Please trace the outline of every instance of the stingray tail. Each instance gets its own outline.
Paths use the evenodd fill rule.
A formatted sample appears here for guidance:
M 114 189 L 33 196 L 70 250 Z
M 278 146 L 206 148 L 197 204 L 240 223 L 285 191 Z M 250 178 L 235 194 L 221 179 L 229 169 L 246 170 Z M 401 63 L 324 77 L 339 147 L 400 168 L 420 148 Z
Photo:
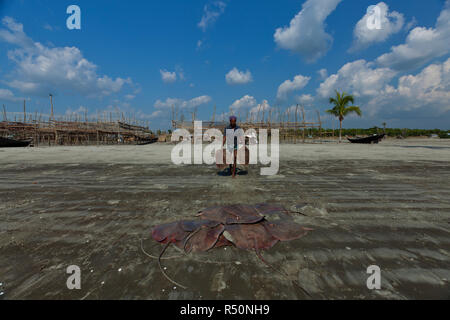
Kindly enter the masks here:
M 161 258 L 164 253 L 171 243 L 169 242 L 168 242 L 163 249 L 160 254 L 158 258 L 158 264 L 161 271 L 165 278 L 173 284 L 178 286 L 184 289 L 187 289 L 187 287 L 180 284 L 171 279 L 164 271 L 161 265 Z

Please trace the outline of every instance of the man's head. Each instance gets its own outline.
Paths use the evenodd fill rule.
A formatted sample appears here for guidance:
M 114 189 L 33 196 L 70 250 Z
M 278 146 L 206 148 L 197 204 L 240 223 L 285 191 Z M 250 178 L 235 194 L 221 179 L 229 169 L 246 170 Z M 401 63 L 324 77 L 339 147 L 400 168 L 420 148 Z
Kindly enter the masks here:
M 230 119 L 230 125 L 232 128 L 236 127 L 237 118 L 234 116 L 230 116 L 229 121 Z

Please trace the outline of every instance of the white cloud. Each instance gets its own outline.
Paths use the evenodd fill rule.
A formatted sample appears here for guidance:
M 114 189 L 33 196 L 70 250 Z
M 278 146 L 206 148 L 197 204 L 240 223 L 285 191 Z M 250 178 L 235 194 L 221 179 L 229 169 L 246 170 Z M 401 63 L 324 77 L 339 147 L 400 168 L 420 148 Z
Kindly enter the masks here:
M 11 90 L 7 89 L 1 89 L 0 87 L 0 100 L 3 100 L 12 101 L 12 102 L 24 100 L 24 98 L 16 97 Z
M 300 75 L 296 75 L 293 80 L 287 80 L 282 83 L 279 87 L 277 93 L 277 99 L 283 100 L 287 99 L 289 93 L 304 88 L 308 83 L 311 78 Z
M 53 28 L 50 24 L 46 23 L 47 24 L 44 24 L 43 28 L 49 31 L 53 31 Z
M 404 29 L 407 31 L 411 30 L 412 28 L 416 26 L 418 22 L 416 18 L 414 17 L 406 24 Z
M 142 87 L 141 89 L 140 85 L 137 85 L 135 89 L 133 90 L 133 94 L 135 94 L 135 95 L 140 93 L 142 91 Z
M 204 95 L 192 99 L 183 104 L 183 107 L 189 108 L 193 108 L 210 102 L 212 100 L 211 97 Z
M 382 110 L 385 115 L 396 111 L 408 111 L 420 109 L 431 115 L 432 111 L 438 114 L 443 112 L 450 111 L 450 58 L 444 62 L 430 65 L 415 75 L 411 74 L 399 77 L 397 87 L 390 84 L 398 72 L 388 68 L 376 68 L 373 63 L 369 63 L 364 60 L 354 61 L 343 66 L 337 73 L 332 75 L 320 85 L 317 91 L 318 96 L 325 99 L 335 95 L 334 90 L 343 91 L 354 95 L 356 99 L 355 103 L 363 108 L 363 113 L 372 117 Z
M 250 71 L 248 69 L 246 72 L 240 71 L 236 68 L 234 68 L 228 72 L 225 77 L 226 78 L 226 82 L 231 85 L 242 84 L 246 84 L 252 81 L 252 75 Z
M 417 68 L 432 59 L 437 58 L 450 52 L 450 0 L 447 0 L 436 24 L 436 28 L 428 28 L 417 27 L 409 33 L 406 43 L 392 48 L 390 52 L 381 56 L 374 62 L 367 62 L 363 60 L 359 60 L 345 64 L 337 73 L 330 76 L 322 82 L 317 90 L 317 97 L 325 99 L 334 95 L 334 90 L 345 91 L 353 95 L 357 98 L 355 102 L 363 108 L 363 114 L 370 117 L 378 113 L 386 117 L 393 115 L 402 119 L 406 113 L 409 118 L 413 118 L 420 114 L 438 117 L 442 114 L 450 111 L 450 58 L 443 62 L 431 64 L 416 74 L 402 74 L 405 70 Z M 390 84 L 399 75 L 396 85 Z
M 49 92 L 62 92 L 77 93 L 85 96 L 92 97 L 103 96 L 120 91 L 125 84 L 132 84 L 131 79 L 117 78 L 113 79 L 107 76 L 99 76 L 96 71 L 97 66 L 83 57 L 81 51 L 75 47 L 47 47 L 38 42 L 35 42 L 24 33 L 23 26 L 10 17 L 6 17 L 1 21 L 6 28 L 0 30 L 0 40 L 19 47 L 17 49 L 8 51 L 8 58 L 16 64 L 16 68 L 14 71 L 14 80 L 6 83 L 11 87 L 19 90 L 25 93 L 37 95 L 48 95 Z
M 151 114 L 147 116 L 148 119 L 152 119 L 157 118 L 161 116 L 162 116 L 163 112 L 160 110 L 158 110 L 151 113 Z
M 164 83 L 173 83 L 177 81 L 177 80 L 181 80 L 181 81 L 185 80 L 184 72 L 182 68 L 177 66 L 173 72 L 165 70 L 166 69 L 160 69 L 161 78 Z
M 182 81 L 186 80 L 185 79 L 185 77 L 183 69 L 180 67 L 176 67 L 176 71 L 178 75 L 178 78 Z
M 222 1 L 214 1 L 205 5 L 203 11 L 203 15 L 200 22 L 198 23 L 198 27 L 202 29 L 204 32 L 209 27 L 214 24 L 219 17 L 224 13 L 226 7 L 226 3 Z
M 74 110 L 72 110 L 69 106 L 66 111 L 66 115 L 70 116 L 71 115 L 85 116 L 88 111 L 87 108 L 83 106 L 80 106 L 78 109 Z
M 374 68 L 372 63 L 367 62 L 364 60 L 358 60 L 353 62 L 345 64 L 337 73 L 330 76 L 323 82 L 319 85 L 321 86 L 316 90 L 320 97 L 325 98 L 335 95 L 335 90 L 341 91 L 345 91 L 352 94 L 357 97 L 377 94 L 385 85 L 391 81 L 396 74 L 396 72 L 387 68 Z
M 392 47 L 391 51 L 378 57 L 377 63 L 381 66 L 403 71 L 415 69 L 425 64 L 435 58 L 444 56 L 450 53 L 450 0 L 446 0 L 444 7 L 437 20 L 435 28 L 416 27 L 410 31 L 404 44 Z
M 262 102 L 258 104 L 256 99 L 252 96 L 248 95 L 244 95 L 241 99 L 236 100 L 230 107 L 230 111 L 236 114 L 246 113 L 251 119 L 256 120 L 257 117 L 262 118 L 263 112 L 267 114 L 271 107 L 266 99 L 262 101 Z
M 274 36 L 275 41 L 279 47 L 302 55 L 308 62 L 312 62 L 325 55 L 331 46 L 333 39 L 329 34 L 325 32 L 325 19 L 335 10 L 337 6 L 342 0 L 307 0 L 303 5 L 301 10 L 291 21 L 289 26 L 276 29 Z
M 233 102 L 233 103 L 230 107 L 230 109 L 234 111 L 245 108 L 249 108 L 253 107 L 257 105 L 257 101 L 256 100 L 253 96 L 247 95 L 246 95 L 241 98 Z
M 172 83 L 176 81 L 177 80 L 177 76 L 176 72 L 170 72 L 166 70 L 160 69 L 160 71 L 161 77 L 163 82 L 168 83 Z
M 328 76 L 328 74 L 327 69 L 324 68 L 317 71 L 317 72 L 319 76 L 322 80 L 326 79 Z
M 28 37 L 24 32 L 22 24 L 16 22 L 13 18 L 9 17 L 5 17 L 2 19 L 2 23 L 7 29 L 0 29 L 0 39 L 6 42 L 22 47 L 33 47 L 34 43 L 31 38 Z
M 364 49 L 375 43 L 379 43 L 384 41 L 392 35 L 401 31 L 404 24 L 404 15 L 395 11 L 389 12 L 389 8 L 387 4 L 382 1 L 375 6 L 379 8 L 380 18 L 380 23 L 381 29 L 368 29 L 368 22 L 373 13 L 369 10 L 356 25 L 353 34 L 354 39 L 352 47 L 349 51 L 355 51 Z
M 155 108 L 167 108 L 176 107 L 180 106 L 183 102 L 184 100 L 176 98 L 167 98 L 165 101 L 157 100 L 154 105 Z
M 311 106 L 314 101 L 314 97 L 310 94 L 303 94 L 303 95 L 296 97 L 296 101 L 301 104 L 304 105 Z
M 406 75 L 399 78 L 397 87 L 387 86 L 381 94 L 376 96 L 370 101 L 370 105 L 375 106 L 388 106 L 396 110 L 409 111 L 419 109 L 423 109 L 429 112 L 433 111 L 439 113 L 450 111 L 450 58 L 444 62 L 429 65 L 416 75 Z
M 194 108 L 199 106 L 210 102 L 212 98 L 206 95 L 204 95 L 192 99 L 190 100 L 185 100 L 177 98 L 168 98 L 164 101 L 158 100 L 155 102 L 154 107 L 159 109 L 166 108 L 178 107 L 183 108 Z
M 263 100 L 262 103 L 261 103 L 254 107 L 250 110 L 250 114 L 255 115 L 261 114 L 262 116 L 262 112 L 266 112 L 267 111 L 271 108 L 267 100 Z

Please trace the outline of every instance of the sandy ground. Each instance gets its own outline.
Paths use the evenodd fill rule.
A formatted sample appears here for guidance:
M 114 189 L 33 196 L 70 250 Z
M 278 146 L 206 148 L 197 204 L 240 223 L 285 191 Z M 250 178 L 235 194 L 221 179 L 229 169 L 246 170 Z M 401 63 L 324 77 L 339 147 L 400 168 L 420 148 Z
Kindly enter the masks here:
M 307 296 L 288 279 L 275 273 L 261 262 L 254 253 L 231 248 L 180 257 L 176 250 L 170 248 L 163 263 L 169 276 L 189 287 L 185 290 L 174 286 L 161 275 L 156 261 L 143 253 L 141 246 L 150 254 L 157 255 L 162 247 L 149 238 L 152 225 L 191 217 L 205 207 L 238 203 L 279 203 L 299 213 L 294 216 L 298 223 L 315 229 L 302 239 L 277 245 L 263 254 L 266 260 L 296 280 L 316 299 L 398 299 L 427 298 L 450 299 L 450 141 L 429 139 L 408 140 L 386 140 L 378 145 L 296 144 L 281 146 L 279 176 L 263 176 L 259 174 L 259 165 L 250 167 L 248 174 L 235 178 L 218 175 L 215 166 L 201 165 L 176 166 L 170 162 L 171 145 L 33 148 L 0 150 L 0 299 L 303 299 Z M 81 267 L 82 290 L 68 290 L 66 269 L 70 264 Z M 381 290 L 368 290 L 366 268 L 377 264 L 381 269 Z

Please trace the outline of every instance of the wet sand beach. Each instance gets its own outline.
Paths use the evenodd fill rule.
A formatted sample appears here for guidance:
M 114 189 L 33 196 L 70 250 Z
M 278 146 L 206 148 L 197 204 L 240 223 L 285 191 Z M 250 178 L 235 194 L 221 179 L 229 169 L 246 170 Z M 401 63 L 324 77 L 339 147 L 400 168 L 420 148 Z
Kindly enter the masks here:
M 260 176 L 260 165 L 250 167 L 247 175 L 240 175 L 236 179 L 218 174 L 214 165 L 173 165 L 170 160 L 171 144 L 156 144 L 141 146 L 93 146 L 10 149 L 0 149 L 0 284 L 1 299 L 306 299 L 306 295 L 288 279 L 296 280 L 316 299 L 450 299 L 450 141 L 435 139 L 384 140 L 379 145 L 326 144 L 286 144 L 280 146 L 280 170 L 277 176 Z M 289 278 L 275 273 L 260 261 L 254 253 L 230 247 L 217 249 L 206 253 L 183 256 L 172 247 L 166 253 L 163 265 L 170 276 L 189 289 L 176 288 L 162 276 L 156 260 L 142 252 L 157 256 L 162 247 L 150 238 L 151 225 L 191 218 L 200 210 L 212 206 L 240 203 L 255 204 L 264 202 L 281 204 L 295 212 L 295 221 L 314 229 L 305 237 L 291 242 L 279 243 L 262 254 L 266 260 L 287 274 Z M 81 269 L 81 290 L 68 290 L 66 267 L 77 264 Z M 366 268 L 374 264 L 381 268 L 381 290 L 368 290 Z

